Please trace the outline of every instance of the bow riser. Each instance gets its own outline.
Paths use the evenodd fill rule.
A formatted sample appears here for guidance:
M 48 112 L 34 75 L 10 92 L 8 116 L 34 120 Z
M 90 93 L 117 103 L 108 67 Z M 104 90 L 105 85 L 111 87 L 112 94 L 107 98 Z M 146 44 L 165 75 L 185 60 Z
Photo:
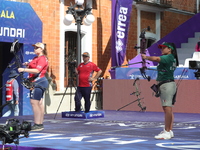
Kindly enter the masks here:
M 145 32 L 147 29 L 149 32 L 150 28 L 151 27 L 148 27 L 142 30 L 144 31 L 141 32 L 140 39 L 141 37 L 140 42 L 140 54 L 146 54 L 146 43 L 147 45 L 146 41 Z M 140 68 L 141 76 L 142 74 L 143 78 L 148 80 L 149 81 L 150 81 L 150 77 L 146 75 L 146 71 L 147 67 L 146 64 L 146 60 L 142 58 L 142 68 Z

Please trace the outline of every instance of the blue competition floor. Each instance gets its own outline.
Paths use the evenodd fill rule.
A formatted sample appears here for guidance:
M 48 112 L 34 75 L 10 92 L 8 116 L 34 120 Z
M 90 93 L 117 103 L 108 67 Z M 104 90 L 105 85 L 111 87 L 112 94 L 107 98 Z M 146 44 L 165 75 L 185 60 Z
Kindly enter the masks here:
M 154 137 L 156 135 L 163 129 L 163 113 L 155 112 L 142 112 L 120 111 L 105 111 L 105 118 L 88 119 L 84 119 L 62 118 L 61 114 L 57 114 L 56 118 L 54 119 L 55 114 L 51 114 L 45 115 L 45 123 L 44 121 L 45 128 L 43 131 L 33 132 L 29 132 L 31 137 L 27 138 L 21 138 L 18 147 L 19 150 L 27 148 L 27 149 L 36 148 L 41 150 L 47 148 L 51 149 L 74 150 L 143 150 L 195 150 L 200 149 L 200 114 L 175 113 L 174 130 L 175 137 L 169 140 L 155 140 Z M 33 116 L 22 116 L 14 118 L 21 120 L 32 121 Z M 5 123 L 8 118 L 1 118 L 0 121 L 1 126 Z M 14 146 L 13 142 L 12 144 L 4 146 Z M 15 146 L 13 149 L 17 149 Z

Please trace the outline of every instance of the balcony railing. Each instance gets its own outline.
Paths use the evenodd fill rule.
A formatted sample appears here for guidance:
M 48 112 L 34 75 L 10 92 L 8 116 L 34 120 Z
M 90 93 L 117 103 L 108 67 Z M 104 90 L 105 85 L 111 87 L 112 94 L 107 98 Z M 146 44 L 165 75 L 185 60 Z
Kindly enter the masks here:
M 162 7 L 168 7 L 168 8 L 172 7 L 172 0 L 135 0 L 136 3 L 139 4 L 152 5 Z

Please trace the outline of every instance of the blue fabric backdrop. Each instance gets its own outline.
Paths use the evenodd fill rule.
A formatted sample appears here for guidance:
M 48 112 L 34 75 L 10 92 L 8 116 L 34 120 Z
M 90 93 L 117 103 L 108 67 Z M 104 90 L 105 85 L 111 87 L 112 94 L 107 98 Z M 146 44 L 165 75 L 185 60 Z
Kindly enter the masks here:
M 21 59 L 21 62 L 25 62 L 31 59 L 35 56 L 32 44 L 34 44 L 37 42 L 42 42 L 42 23 L 41 21 L 29 3 L 16 2 L 0 0 L 0 42 L 6 42 L 11 43 L 16 39 L 18 39 L 20 44 L 23 46 L 20 47 L 20 51 L 18 54 Z M 30 103 L 29 90 L 20 85 L 20 115 L 32 115 L 32 109 Z M 4 84 L 5 86 L 6 80 L 7 81 L 10 70 L 14 68 L 17 69 L 15 65 L 11 67 L 13 68 L 7 68 L 2 75 L 3 79 L 2 87 Z M 2 92 L 2 102 L 5 103 L 5 88 L 3 88 Z M 19 83 L 21 82 L 19 76 L 17 79 Z M 11 62 L 15 61 L 15 58 L 11 61 Z M 5 109 L 2 111 L 4 112 L 7 110 Z M 28 74 L 23 75 L 26 77 L 27 75 Z

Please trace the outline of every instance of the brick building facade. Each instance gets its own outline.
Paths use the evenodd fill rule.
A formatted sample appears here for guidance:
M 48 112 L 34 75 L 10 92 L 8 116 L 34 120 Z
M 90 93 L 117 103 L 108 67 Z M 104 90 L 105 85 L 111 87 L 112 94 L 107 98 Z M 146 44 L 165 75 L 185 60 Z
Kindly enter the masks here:
M 64 26 L 60 16 L 61 15 L 65 16 L 67 8 L 70 4 L 70 3 L 75 4 L 73 0 L 54 1 L 52 0 L 31 0 L 30 3 L 33 8 L 42 21 L 43 23 L 43 42 L 47 44 L 48 54 L 49 59 L 50 63 L 49 72 L 54 81 L 57 85 L 57 90 L 60 90 L 64 87 L 61 84 L 63 80 L 60 74 L 62 69 L 60 63 L 61 49 L 60 41 L 65 39 L 61 39 L 60 34 L 62 26 Z M 111 52 L 111 0 L 87 0 L 88 3 L 93 3 L 93 14 L 96 20 L 92 25 L 92 61 L 98 65 L 103 71 L 103 76 L 109 75 L 109 71 L 111 64 L 111 60 L 110 56 Z M 163 37 L 188 19 L 193 16 L 196 11 L 196 1 L 184 0 L 175 0 L 177 1 L 172 1 L 170 10 L 168 9 L 164 9 L 160 12 L 161 18 L 160 30 L 161 38 Z M 137 28 L 137 2 L 133 3 L 131 19 L 129 30 L 129 36 L 128 40 L 127 49 L 126 59 L 125 63 L 137 55 L 137 51 L 133 49 L 136 44 L 138 39 Z M 151 32 L 155 34 L 156 30 L 156 24 L 155 26 L 156 16 L 157 12 L 141 10 L 141 29 L 151 26 Z M 152 7 L 153 10 L 155 7 L 148 4 L 149 2 L 142 4 L 147 7 Z M 63 2 L 64 8 L 61 8 Z
M 46 112 L 48 113 L 55 112 L 59 102 L 54 100 L 60 100 L 63 95 L 63 91 L 68 84 L 68 80 L 69 76 L 68 67 L 66 63 L 66 54 L 68 57 L 68 45 L 70 41 L 67 41 L 67 35 L 73 36 L 75 32 L 74 40 L 76 37 L 76 26 L 74 22 L 72 26 L 66 26 L 63 22 L 67 10 L 70 3 L 74 4 L 74 0 L 62 0 L 58 1 L 52 0 L 27 0 L 26 2 L 30 3 L 30 4 L 43 23 L 43 41 L 47 47 L 50 66 L 49 67 L 49 75 L 52 79 L 50 88 L 46 96 L 46 103 L 50 101 L 50 105 L 46 105 Z M 137 0 L 133 2 L 128 39 L 126 57 L 124 64 L 136 56 L 138 52 L 133 47 L 138 44 L 139 38 L 139 31 L 140 31 L 150 25 L 151 29 L 147 36 L 149 39 L 153 39 L 151 44 L 157 41 L 166 35 L 180 25 L 193 16 L 198 10 L 199 4 L 197 0 L 168 0 L 170 6 L 157 5 L 157 1 L 141 0 Z M 87 51 L 91 52 L 91 61 L 97 64 L 101 68 L 103 72 L 102 76 L 110 75 L 109 70 L 111 66 L 111 10 L 112 0 L 85 0 L 85 3 L 92 3 L 93 8 L 92 12 L 95 17 L 95 22 L 89 27 L 82 26 L 82 52 Z M 62 106 L 59 111 L 70 109 L 69 106 Z M 160 0 L 160 3 L 167 1 Z M 69 99 L 64 100 L 68 103 Z M 158 24 L 158 16 L 160 20 Z

